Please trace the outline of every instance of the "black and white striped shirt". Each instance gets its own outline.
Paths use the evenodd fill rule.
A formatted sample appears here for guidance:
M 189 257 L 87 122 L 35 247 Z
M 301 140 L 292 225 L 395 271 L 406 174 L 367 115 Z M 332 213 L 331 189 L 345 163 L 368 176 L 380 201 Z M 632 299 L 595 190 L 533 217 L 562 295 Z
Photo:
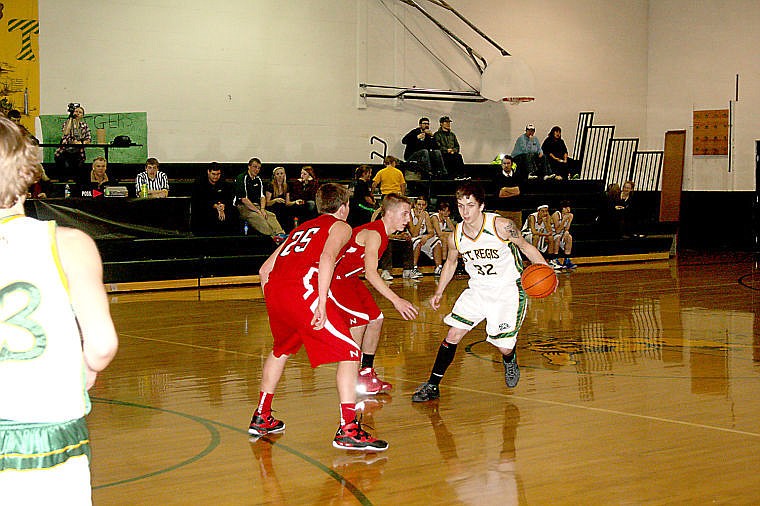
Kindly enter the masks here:
M 168 193 L 169 187 L 168 179 L 166 174 L 159 170 L 157 171 L 155 179 L 150 179 L 146 170 L 138 174 L 135 181 L 136 185 L 136 195 L 140 196 L 142 185 L 147 185 L 148 190 L 166 190 Z

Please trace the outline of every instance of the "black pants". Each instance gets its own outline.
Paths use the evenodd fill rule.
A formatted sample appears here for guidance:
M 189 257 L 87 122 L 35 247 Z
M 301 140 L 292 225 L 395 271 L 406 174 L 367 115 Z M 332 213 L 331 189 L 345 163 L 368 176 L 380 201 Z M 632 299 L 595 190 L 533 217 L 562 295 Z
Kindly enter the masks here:
M 458 153 L 453 153 L 441 152 L 441 154 L 447 174 L 455 178 L 460 177 L 466 177 L 465 168 L 462 156 Z

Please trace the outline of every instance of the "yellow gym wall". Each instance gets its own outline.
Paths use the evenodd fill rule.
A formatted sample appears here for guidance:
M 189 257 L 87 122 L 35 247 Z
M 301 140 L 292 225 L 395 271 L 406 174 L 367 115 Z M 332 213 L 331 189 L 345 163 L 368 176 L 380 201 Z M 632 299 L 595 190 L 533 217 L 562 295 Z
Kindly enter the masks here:
M 13 0 L 0 3 L 0 108 L 4 116 L 11 109 L 18 109 L 22 115 L 22 122 L 31 132 L 35 130 L 34 119 L 39 113 L 40 82 L 38 37 L 39 29 L 37 0 Z

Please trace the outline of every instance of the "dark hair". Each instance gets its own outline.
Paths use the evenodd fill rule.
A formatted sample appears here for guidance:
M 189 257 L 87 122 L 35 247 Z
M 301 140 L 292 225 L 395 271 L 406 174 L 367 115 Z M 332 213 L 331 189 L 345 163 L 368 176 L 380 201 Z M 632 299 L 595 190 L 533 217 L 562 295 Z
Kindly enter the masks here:
M 358 180 L 359 179 L 368 171 L 371 171 L 371 167 L 367 165 L 359 165 L 355 170 L 354 174 L 354 178 Z
M 214 161 L 215 162 L 211 162 L 207 167 L 207 172 L 216 171 L 221 171 L 221 166 L 220 168 L 218 162 Z
M 562 200 L 561 202 L 560 200 L 559 206 L 560 210 L 563 208 L 568 207 L 572 207 L 570 201 L 568 200 Z
M 158 167 L 159 166 L 159 162 L 156 158 L 152 157 L 146 160 L 146 166 L 149 165 L 154 165 Z
M 7 117 L 10 119 L 19 119 L 21 118 L 21 114 L 18 110 L 14 109 L 12 109 L 7 113 Z
M 254 157 L 249 160 L 247 165 L 250 166 L 253 162 L 257 162 L 260 165 L 262 165 L 262 163 L 260 159 L 256 157 Z
M 561 128 L 558 126 L 553 126 L 549 133 L 549 136 L 553 136 L 553 135 L 555 131 L 560 133 L 561 135 Z
M 312 166 L 308 165 L 301 167 L 301 170 L 305 170 L 312 177 L 315 182 L 318 181 L 315 170 Z
M 477 183 L 471 181 L 467 181 L 460 184 L 457 188 L 455 194 L 457 199 L 470 196 L 476 200 L 480 204 L 485 204 L 485 194 L 483 189 L 481 185 Z
M 349 202 L 350 194 L 348 189 L 343 185 L 335 183 L 325 183 L 318 188 L 315 199 L 316 206 L 319 213 L 324 214 L 336 213 L 341 206 Z
M 438 211 L 445 209 L 447 209 L 451 212 L 451 206 L 450 202 L 446 199 L 443 199 L 438 201 L 437 207 Z
M 511 155 L 512 154 L 506 154 L 502 157 L 502 161 L 506 160 L 504 159 L 509 159 L 510 161 L 514 161 L 514 160 Z
M 425 121 L 430 122 L 429 118 L 425 117 L 421 117 L 419 120 L 418 124 L 422 124 Z

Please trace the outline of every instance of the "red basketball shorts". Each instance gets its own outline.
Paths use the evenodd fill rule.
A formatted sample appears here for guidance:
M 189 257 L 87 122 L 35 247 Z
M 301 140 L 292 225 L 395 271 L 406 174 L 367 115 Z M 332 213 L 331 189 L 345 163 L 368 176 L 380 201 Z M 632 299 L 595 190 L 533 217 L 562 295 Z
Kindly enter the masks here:
M 311 322 L 318 303 L 317 288 L 317 273 L 316 269 L 299 282 L 280 282 L 273 280 L 266 284 L 264 289 L 267 311 L 274 343 L 273 352 L 275 356 L 293 355 L 304 345 L 312 367 L 316 367 L 322 364 L 344 361 L 358 361 L 361 353 L 359 348 L 351 336 L 349 325 L 343 311 L 338 308 L 334 301 L 328 298 L 326 306 L 326 322 L 323 328 L 319 330 L 314 329 Z

